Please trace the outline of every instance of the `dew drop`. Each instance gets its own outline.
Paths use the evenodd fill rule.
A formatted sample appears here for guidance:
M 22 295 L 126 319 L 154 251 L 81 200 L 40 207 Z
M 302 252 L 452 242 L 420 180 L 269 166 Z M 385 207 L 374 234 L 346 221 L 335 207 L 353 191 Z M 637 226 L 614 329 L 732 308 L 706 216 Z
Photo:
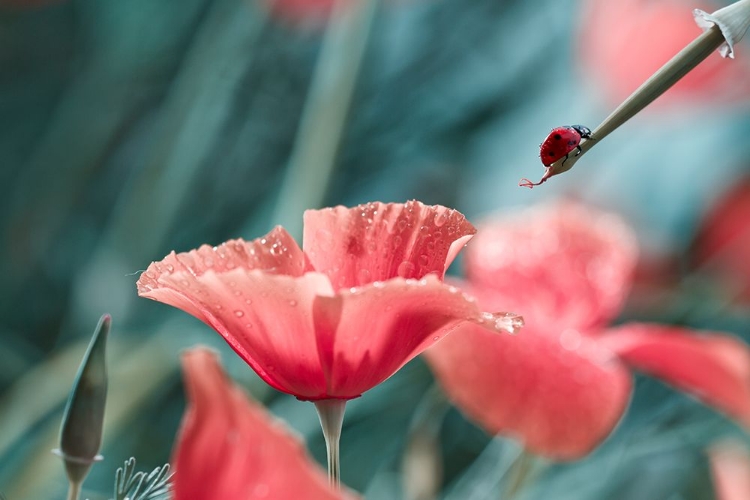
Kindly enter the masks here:
M 444 225 L 448 220 L 448 212 L 446 211 L 442 211 L 434 216 L 434 224 L 438 227 L 440 227 Z
M 252 304 L 252 299 L 248 298 L 246 300 L 245 298 L 245 303 L 248 305 Z
M 168 272 L 171 272 L 170 273 L 174 271 L 174 266 L 170 264 L 169 264 L 165 267 L 167 267 Z
M 230 281 L 229 283 L 230 287 L 234 287 L 236 286 L 236 282 L 234 281 Z
M 397 273 L 398 275 L 404 278 L 409 278 L 413 276 L 415 269 L 415 265 L 408 261 L 404 261 L 398 266 Z
M 513 335 L 517 334 L 524 325 L 523 317 L 522 317 L 513 313 L 502 312 L 504 313 L 498 313 L 491 315 L 494 320 L 493 328 L 497 331 L 503 331 Z
M 186 280 L 182 280 L 181 283 L 183 286 L 187 287 L 189 286 L 189 282 Z
M 423 254 L 419 256 L 419 261 L 420 265 L 425 266 L 429 263 L 429 257 L 427 254 Z
M 243 317 L 245 313 L 241 310 L 235 310 L 234 312 L 235 316 L 237 316 L 239 318 Z
M 435 336 L 434 338 L 433 336 L 433 341 L 435 341 L 435 342 L 439 340 L 440 338 L 439 336 Z
M 208 267 L 212 267 L 214 264 L 214 263 L 213 259 L 209 258 L 205 258 L 204 260 L 204 264 Z
M 371 282 L 371 273 L 369 269 L 364 268 L 359 270 L 357 274 L 358 282 L 359 285 L 363 285 L 367 284 Z
M 559 341 L 561 346 L 565 349 L 571 351 L 575 351 L 580 347 L 581 343 L 581 334 L 577 330 L 573 329 L 565 329 L 560 335 Z
M 398 221 L 397 226 L 399 230 L 399 231 L 403 231 L 406 227 L 407 225 L 407 221 L 403 219 L 402 219 Z
M 293 307 L 296 307 L 298 303 L 296 300 L 293 299 L 288 301 L 289 305 Z
M 241 296 L 242 294 L 243 293 L 239 290 L 235 290 L 234 293 L 235 296 Z

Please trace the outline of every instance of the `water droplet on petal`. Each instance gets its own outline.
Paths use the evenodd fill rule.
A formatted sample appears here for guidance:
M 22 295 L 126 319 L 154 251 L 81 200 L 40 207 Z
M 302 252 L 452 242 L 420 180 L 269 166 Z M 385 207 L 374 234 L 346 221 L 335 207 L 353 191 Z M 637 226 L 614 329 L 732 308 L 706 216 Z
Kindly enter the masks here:
M 298 302 L 295 300 L 293 299 L 288 301 L 289 305 L 293 307 L 297 306 Z
M 434 338 L 433 336 L 433 341 L 435 341 L 435 342 L 439 340 L 440 338 L 439 336 L 435 336 Z
M 243 317 L 245 313 L 241 310 L 235 310 L 234 313 L 238 318 Z
M 571 351 L 575 351 L 580 347 L 581 343 L 581 334 L 577 330 L 573 329 L 565 329 L 560 335 L 559 341 L 561 346 L 565 349 Z
M 364 285 L 370 283 L 371 279 L 371 273 L 369 269 L 364 268 L 359 270 L 357 275 L 358 279 L 358 284 L 360 285 Z
M 248 298 L 246 300 L 245 298 L 245 303 L 248 305 L 252 304 L 252 299 Z
M 174 266 L 170 264 L 166 265 L 167 269 L 170 273 L 174 271 Z
M 448 211 L 442 211 L 434 216 L 434 224 L 439 227 L 443 226 L 448 220 Z
M 408 261 L 404 261 L 398 266 L 397 273 L 398 275 L 404 278 L 412 278 L 415 270 L 415 265 Z
M 494 329 L 497 331 L 503 331 L 513 335 L 517 334 L 524 325 L 523 317 L 512 313 L 503 312 L 505 313 L 497 313 L 492 316 L 494 320 Z
M 420 265 L 425 266 L 429 263 L 429 257 L 427 254 L 423 254 L 419 256 L 419 261 Z

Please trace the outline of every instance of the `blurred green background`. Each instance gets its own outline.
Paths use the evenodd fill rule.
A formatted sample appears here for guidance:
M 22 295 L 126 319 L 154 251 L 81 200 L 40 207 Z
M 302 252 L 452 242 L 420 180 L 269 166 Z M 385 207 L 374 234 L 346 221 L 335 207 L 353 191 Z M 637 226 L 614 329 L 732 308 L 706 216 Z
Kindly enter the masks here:
M 750 171 L 750 49 L 741 42 L 735 62 L 712 57 L 705 75 L 677 88 L 593 149 L 573 170 L 532 191 L 516 187 L 520 177 L 540 178 L 538 146 L 553 126 L 580 122 L 593 128 L 638 84 L 625 79 L 652 71 L 699 32 L 691 21 L 691 8 L 717 9 L 721 3 L 662 0 L 557 1 L 551 0 L 351 0 L 330 11 L 326 1 L 252 0 L 0 0 L 0 182 L 6 194 L 0 198 L 0 490 L 11 500 L 64 498 L 66 483 L 58 458 L 51 456 L 67 392 L 96 320 L 106 311 L 114 317 L 110 349 L 111 382 L 102 463 L 95 466 L 83 490 L 90 499 L 108 498 L 116 468 L 133 455 L 144 470 L 166 463 L 184 406 L 179 367 L 179 349 L 200 342 L 218 348 L 231 375 L 305 437 L 314 456 L 324 463 L 324 446 L 313 406 L 267 388 L 205 325 L 179 311 L 135 296 L 138 273 L 173 249 L 181 251 L 235 237 L 255 238 L 280 223 L 300 237 L 303 208 L 413 199 L 455 207 L 477 222 L 488 211 L 528 205 L 563 196 L 579 198 L 622 214 L 638 231 L 645 269 L 625 317 L 729 331 L 749 339 L 750 308 L 733 300 L 711 275 L 691 267 L 691 250 L 705 213 Z M 431 374 L 417 359 L 389 381 L 348 405 L 342 444 L 343 481 L 373 500 L 403 498 L 402 461 L 411 439 L 437 423 L 445 499 L 499 498 L 518 447 L 511 440 L 491 439 L 436 397 Z M 631 408 L 613 436 L 588 459 L 569 465 L 548 465 L 518 499 L 712 499 L 704 446 L 720 436 L 741 434 L 729 421 L 652 379 L 638 377 Z M 657 61 L 662 39 L 668 56 Z

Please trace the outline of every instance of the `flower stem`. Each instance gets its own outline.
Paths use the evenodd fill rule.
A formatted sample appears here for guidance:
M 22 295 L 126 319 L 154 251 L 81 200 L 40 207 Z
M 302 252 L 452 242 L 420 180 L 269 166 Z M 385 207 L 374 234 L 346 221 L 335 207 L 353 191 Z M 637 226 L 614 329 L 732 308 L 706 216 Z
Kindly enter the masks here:
M 327 399 L 314 402 L 319 417 L 326 444 L 328 468 L 329 482 L 335 488 L 340 488 L 340 460 L 339 445 L 343 421 L 345 410 L 346 400 L 338 399 Z
M 69 487 L 67 496 L 67 500 L 79 500 L 81 488 L 81 482 L 69 481 Z
M 520 185 L 530 187 L 543 183 L 550 177 L 570 170 L 579 159 L 596 144 L 646 107 L 670 88 L 723 44 L 726 40 L 719 26 L 715 25 L 705 31 L 670 60 L 637 89 L 621 104 L 597 127 L 591 132 L 591 139 L 584 139 L 580 144 L 580 154 L 570 157 L 563 157 L 548 167 L 542 179 L 537 183 L 532 183 L 524 179 Z

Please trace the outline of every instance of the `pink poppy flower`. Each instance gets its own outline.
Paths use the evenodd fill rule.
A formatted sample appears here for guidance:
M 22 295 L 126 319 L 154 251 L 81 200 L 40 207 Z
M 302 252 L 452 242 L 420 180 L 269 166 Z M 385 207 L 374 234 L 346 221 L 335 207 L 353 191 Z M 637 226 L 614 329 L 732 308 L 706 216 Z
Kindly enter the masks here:
M 626 409 L 632 388 L 629 367 L 648 372 L 694 395 L 750 427 L 750 351 L 743 343 L 725 334 L 701 334 L 681 328 L 633 323 L 607 331 L 606 326 L 620 310 L 632 277 L 638 251 L 630 229 L 616 217 L 571 203 L 561 203 L 485 223 L 466 255 L 468 289 L 484 308 L 500 302 L 525 313 L 526 326 L 518 337 L 485 335 L 483 331 L 467 324 L 426 352 L 427 360 L 451 399 L 473 420 L 490 432 L 508 434 L 520 439 L 530 451 L 560 459 L 575 459 L 588 453 L 610 433 Z
M 750 496 L 750 455 L 745 448 L 734 442 L 726 442 L 711 447 L 708 452 L 710 460 L 711 469 L 717 500 L 747 500 Z
M 340 207 L 306 211 L 302 249 L 281 226 L 255 241 L 232 240 L 215 247 L 204 246 L 191 252 L 168 255 L 163 261 L 152 263 L 138 281 L 139 295 L 178 307 L 209 324 L 270 386 L 304 400 L 352 399 L 383 381 L 462 321 L 474 321 L 499 329 L 512 327 L 513 318 L 482 313 L 473 299 L 442 282 L 444 272 L 476 229 L 457 211 L 438 206 L 426 206 L 416 201 L 403 204 L 372 203 L 352 208 Z
M 694 261 L 695 265 L 713 272 L 738 296 L 745 300 L 750 300 L 750 261 L 747 257 L 750 253 L 750 221 L 747 216 L 750 211 L 750 178 L 738 180 L 709 212 L 702 224 L 698 234 L 694 248 Z
M 229 380 L 223 371 L 216 354 L 207 348 L 195 348 L 183 353 L 183 365 L 188 404 L 177 439 L 172 461 L 175 467 L 174 488 L 174 500 L 212 499 L 233 500 L 264 499 L 287 500 L 340 500 L 357 498 L 353 494 L 330 487 L 324 471 L 309 457 L 303 445 L 282 422 L 274 419 L 259 405 L 248 398 L 243 391 Z
M 692 9 L 697 7 L 711 12 L 718 7 L 710 2 L 691 4 L 670 0 L 620 0 L 616 2 L 603 2 L 596 0 L 584 2 L 577 60 L 583 67 L 587 79 L 598 83 L 612 103 L 620 103 L 666 62 L 692 41 L 701 33 L 692 15 Z M 744 100 L 750 95 L 750 66 L 744 62 L 737 64 L 728 64 L 719 57 L 710 57 L 686 76 L 656 102 L 656 107 L 671 103 L 683 105 L 693 103 Z

